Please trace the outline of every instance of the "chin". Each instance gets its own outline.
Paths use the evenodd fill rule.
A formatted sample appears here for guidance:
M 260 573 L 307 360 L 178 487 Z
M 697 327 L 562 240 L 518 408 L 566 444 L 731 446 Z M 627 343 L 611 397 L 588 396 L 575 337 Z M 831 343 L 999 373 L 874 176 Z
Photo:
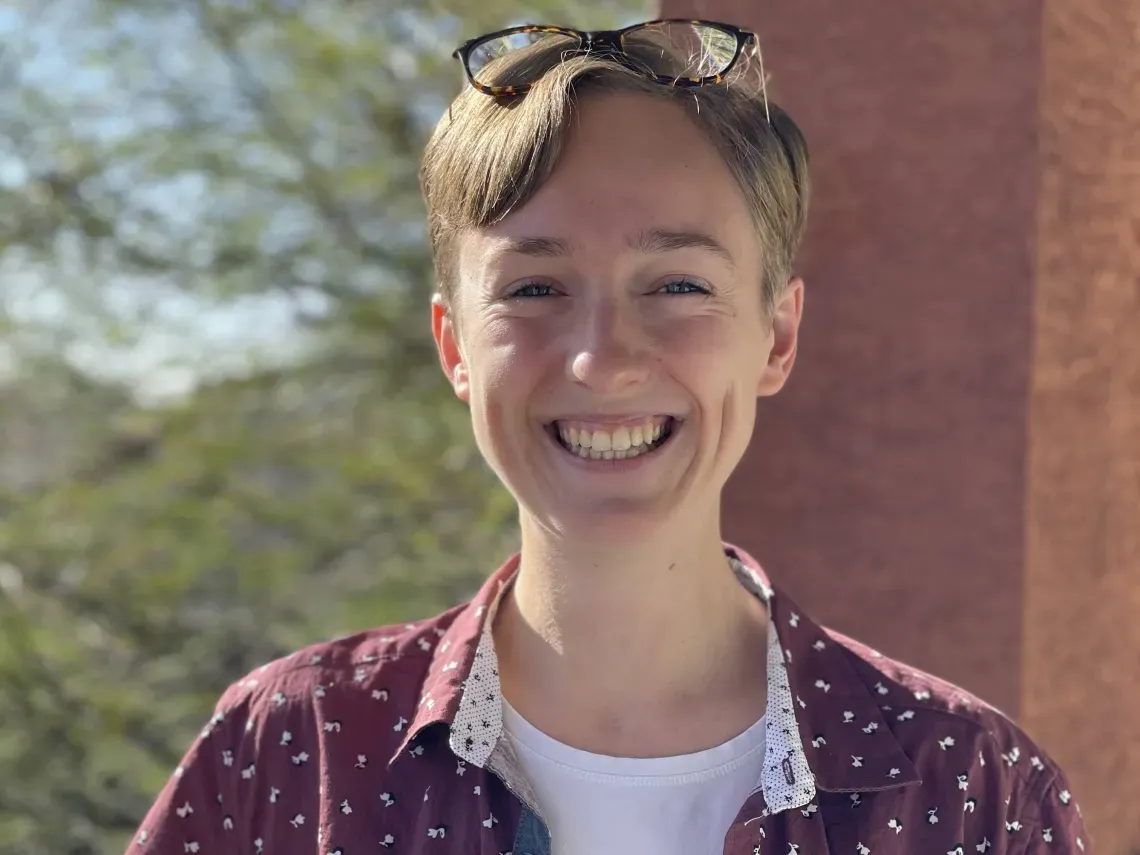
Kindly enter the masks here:
M 599 497 L 585 498 L 579 503 L 571 504 L 564 500 L 558 509 L 535 515 L 544 527 L 565 538 L 589 542 L 599 547 L 611 542 L 615 546 L 627 546 L 633 541 L 640 541 L 647 537 L 660 537 L 663 531 L 676 530 L 678 517 L 676 505 L 663 502 L 659 496 L 641 498 L 623 497 Z

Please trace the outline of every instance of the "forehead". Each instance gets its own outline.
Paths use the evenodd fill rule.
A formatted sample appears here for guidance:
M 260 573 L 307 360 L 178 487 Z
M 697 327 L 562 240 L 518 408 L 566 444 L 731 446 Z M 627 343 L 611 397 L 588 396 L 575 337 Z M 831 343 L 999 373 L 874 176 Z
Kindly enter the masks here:
M 581 102 L 558 163 L 550 177 L 525 204 L 494 225 L 468 236 L 467 248 L 484 254 L 504 239 L 540 235 L 560 238 L 571 246 L 593 253 L 616 251 L 629 244 L 631 236 L 653 229 L 708 232 L 737 255 L 755 240 L 752 225 L 741 191 L 718 151 L 680 106 L 642 94 L 610 93 L 589 95 Z

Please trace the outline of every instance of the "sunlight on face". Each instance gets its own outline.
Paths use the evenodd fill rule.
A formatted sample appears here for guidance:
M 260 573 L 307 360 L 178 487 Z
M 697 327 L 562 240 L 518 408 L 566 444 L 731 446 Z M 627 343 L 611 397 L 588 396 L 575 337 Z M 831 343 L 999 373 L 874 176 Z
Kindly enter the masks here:
M 493 227 L 462 236 L 458 259 L 460 277 L 453 307 L 460 332 L 457 342 L 449 325 L 437 332 L 444 363 L 461 397 L 469 402 L 479 447 L 529 517 L 553 532 L 601 537 L 646 534 L 664 522 L 681 518 L 716 525 L 721 489 L 746 449 L 753 428 L 756 396 L 776 391 L 782 381 L 769 365 L 775 337 L 762 309 L 762 260 L 758 241 L 741 194 L 715 149 L 677 106 L 635 93 L 586 97 L 562 160 L 552 177 L 528 203 Z

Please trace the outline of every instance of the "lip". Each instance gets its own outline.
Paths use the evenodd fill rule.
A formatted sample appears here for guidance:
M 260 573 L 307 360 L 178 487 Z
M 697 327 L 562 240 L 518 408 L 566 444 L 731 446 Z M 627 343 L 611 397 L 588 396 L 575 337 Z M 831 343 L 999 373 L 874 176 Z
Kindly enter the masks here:
M 661 418 L 669 418 L 679 421 L 679 417 L 673 413 L 661 411 L 641 413 L 633 415 L 625 414 L 577 413 L 563 415 L 547 420 L 546 423 L 552 425 L 556 423 L 573 423 L 578 422 L 592 424 L 612 425 L 616 427 L 628 427 L 641 425 L 651 420 Z

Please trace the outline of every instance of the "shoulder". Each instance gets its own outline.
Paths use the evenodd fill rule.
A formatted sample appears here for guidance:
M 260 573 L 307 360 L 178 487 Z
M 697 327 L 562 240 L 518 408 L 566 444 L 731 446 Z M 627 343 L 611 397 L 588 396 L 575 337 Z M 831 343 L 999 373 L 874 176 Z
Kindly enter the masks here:
M 1041 825 L 1051 816 L 1058 825 L 1071 814 L 1073 828 L 1080 825 L 1080 811 L 1063 770 L 1029 734 L 1000 710 L 966 690 L 925 671 L 890 658 L 847 636 L 827 629 L 832 639 L 840 644 L 857 676 L 876 700 L 891 731 L 918 768 L 925 788 L 960 789 L 966 799 L 967 810 L 973 810 L 969 793 L 984 793 L 991 798 L 999 795 L 1009 809 L 1010 823 Z
M 333 763 L 346 768 L 384 767 L 404 736 L 415 712 L 438 642 L 464 606 L 459 606 L 431 619 L 394 626 L 387 626 L 309 646 L 260 667 L 231 684 L 219 698 L 212 717 L 198 733 L 147 814 L 134 840 L 149 855 L 189 852 L 228 851 L 227 840 L 240 838 L 251 826 L 254 804 L 275 803 L 308 832 L 320 804 L 321 769 Z
M 398 705 L 409 699 L 415 702 L 439 640 L 464 606 L 458 606 L 434 617 L 409 623 L 386 626 L 310 645 L 255 669 L 230 685 L 219 699 L 215 716 L 219 720 L 233 713 L 248 717 L 268 715 L 282 709 L 305 709 L 333 694 L 380 700 Z

